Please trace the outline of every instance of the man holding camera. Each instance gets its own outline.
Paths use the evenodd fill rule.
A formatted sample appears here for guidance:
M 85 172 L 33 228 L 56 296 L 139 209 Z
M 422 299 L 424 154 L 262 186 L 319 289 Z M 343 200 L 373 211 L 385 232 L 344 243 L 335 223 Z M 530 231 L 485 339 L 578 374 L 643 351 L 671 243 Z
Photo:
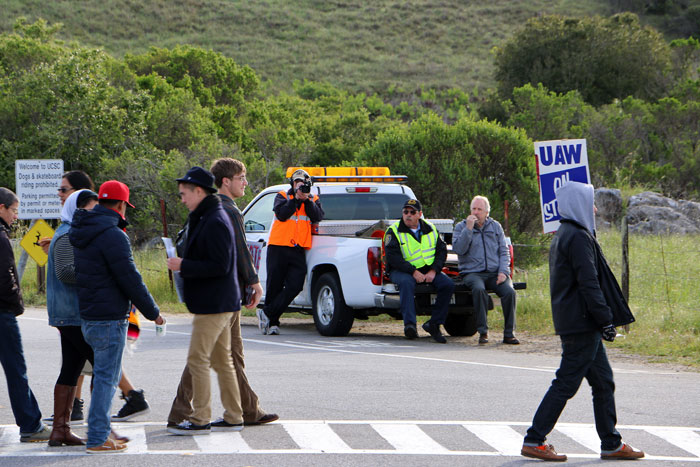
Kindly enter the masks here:
M 303 288 L 306 274 L 306 265 L 305 252 L 312 247 L 312 225 L 321 221 L 324 213 L 318 196 L 310 193 L 312 184 L 310 175 L 300 168 L 294 172 L 290 178 L 291 188 L 287 191 L 280 191 L 275 198 L 273 209 L 275 216 L 268 241 L 266 294 L 264 309 L 257 309 L 258 325 L 263 335 L 279 335 L 279 318 Z

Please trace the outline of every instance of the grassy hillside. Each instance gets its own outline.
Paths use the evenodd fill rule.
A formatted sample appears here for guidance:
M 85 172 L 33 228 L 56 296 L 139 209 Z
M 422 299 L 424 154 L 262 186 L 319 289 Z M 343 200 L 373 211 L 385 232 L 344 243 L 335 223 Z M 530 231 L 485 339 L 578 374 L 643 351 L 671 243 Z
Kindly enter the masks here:
M 0 32 L 10 31 L 16 17 L 25 16 L 31 23 L 38 18 L 65 24 L 58 37 L 102 48 L 116 56 L 142 52 L 152 46 L 169 47 L 186 43 L 218 51 L 254 68 L 275 89 L 290 89 L 294 80 L 308 79 L 327 82 L 354 91 L 384 90 L 392 84 L 411 91 L 422 85 L 430 87 L 458 87 L 465 90 L 492 86 L 492 65 L 490 50 L 531 16 L 547 13 L 574 15 L 610 14 L 607 0 L 493 0 L 486 2 L 471 0 L 269 0 L 251 1 L 229 0 L 105 0 L 98 2 L 79 0 L 1 0 Z

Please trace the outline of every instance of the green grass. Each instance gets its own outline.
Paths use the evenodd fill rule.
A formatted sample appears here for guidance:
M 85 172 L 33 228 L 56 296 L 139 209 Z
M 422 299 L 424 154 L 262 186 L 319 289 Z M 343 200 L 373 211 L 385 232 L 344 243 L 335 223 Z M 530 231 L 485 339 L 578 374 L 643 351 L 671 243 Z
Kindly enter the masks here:
M 700 275 L 700 236 L 636 236 L 630 236 L 630 306 L 637 320 L 630 328 L 630 332 L 609 345 L 632 353 L 651 357 L 654 361 L 678 363 L 700 368 L 700 305 L 697 280 Z M 514 281 L 527 281 L 527 289 L 518 293 L 518 329 L 534 334 L 553 334 L 549 293 L 549 276 L 547 263 L 515 273 Z M 185 305 L 177 302 L 176 294 L 171 290 L 165 265 L 165 254 L 162 249 L 138 250 L 135 255 L 135 261 L 149 289 L 165 313 L 186 313 Z M 621 268 L 621 241 L 619 232 L 602 232 L 599 239 L 607 259 L 619 281 Z M 26 305 L 45 305 L 45 295 L 36 290 L 36 264 L 29 258 L 22 282 L 22 288 Z M 499 328 L 500 313 L 492 313 L 490 317 L 494 329 Z M 371 320 L 391 320 L 386 314 Z M 253 310 L 244 310 L 245 315 L 254 316 Z M 294 313 L 287 317 L 309 317 Z M 19 259 L 19 249 L 15 255 Z
M 529 18 L 541 14 L 554 13 L 578 16 L 610 13 L 608 2 L 603 0 L 580 2 L 572 0 L 499 0 L 488 2 L 466 2 L 459 0 L 395 0 L 297 1 L 273 0 L 249 2 L 229 0 L 106 0 L 99 2 L 76 0 L 47 1 L 41 0 L 4 0 L 0 22 L 0 32 L 10 31 L 16 17 L 25 16 L 30 22 L 42 17 L 51 23 L 64 23 L 60 38 L 90 46 L 103 48 L 115 56 L 146 51 L 151 46 L 170 48 L 178 44 L 189 44 L 217 51 L 253 68 L 276 89 L 290 90 L 294 80 L 326 81 L 351 91 L 383 91 L 392 85 L 412 91 L 421 87 L 455 87 L 466 91 L 493 86 L 491 49 L 508 37 Z
M 634 353 L 653 357 L 654 361 L 680 363 L 700 368 L 700 305 L 697 280 L 700 275 L 700 236 L 646 236 L 630 235 L 629 240 L 630 264 L 630 306 L 637 321 L 630 325 L 630 333 L 609 345 Z M 518 273 L 516 280 L 526 280 L 529 288 L 519 294 L 518 311 L 518 327 L 529 332 L 542 333 L 553 333 L 549 295 L 549 273 L 547 264 Z M 605 232 L 600 235 L 599 240 L 609 263 L 617 278 L 621 279 L 621 238 L 619 232 Z

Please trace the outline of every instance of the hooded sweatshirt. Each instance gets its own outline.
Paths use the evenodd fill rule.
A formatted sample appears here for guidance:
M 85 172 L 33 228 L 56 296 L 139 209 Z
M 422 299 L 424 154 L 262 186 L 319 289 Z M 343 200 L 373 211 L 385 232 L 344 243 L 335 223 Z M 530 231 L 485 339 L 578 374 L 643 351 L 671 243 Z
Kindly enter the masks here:
M 612 322 L 612 312 L 606 301 L 599 278 L 602 254 L 593 235 L 594 229 L 594 209 L 593 186 L 578 182 L 569 182 L 556 192 L 559 211 L 562 218 L 560 226 L 551 243 L 549 259 L 551 304 L 556 334 L 563 335 L 597 330 Z

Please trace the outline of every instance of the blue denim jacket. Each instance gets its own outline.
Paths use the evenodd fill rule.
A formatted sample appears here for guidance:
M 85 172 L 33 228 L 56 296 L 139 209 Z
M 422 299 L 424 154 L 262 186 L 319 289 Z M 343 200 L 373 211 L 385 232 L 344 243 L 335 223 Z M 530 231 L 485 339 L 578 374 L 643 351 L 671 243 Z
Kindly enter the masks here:
M 80 326 L 81 322 L 79 310 L 77 291 L 76 287 L 62 282 L 56 277 L 53 257 L 55 243 L 58 238 L 63 235 L 67 235 L 70 228 L 70 224 L 63 222 L 58 228 L 55 233 L 50 244 L 47 268 L 47 305 L 49 321 L 49 325 L 56 327 L 61 326 Z

